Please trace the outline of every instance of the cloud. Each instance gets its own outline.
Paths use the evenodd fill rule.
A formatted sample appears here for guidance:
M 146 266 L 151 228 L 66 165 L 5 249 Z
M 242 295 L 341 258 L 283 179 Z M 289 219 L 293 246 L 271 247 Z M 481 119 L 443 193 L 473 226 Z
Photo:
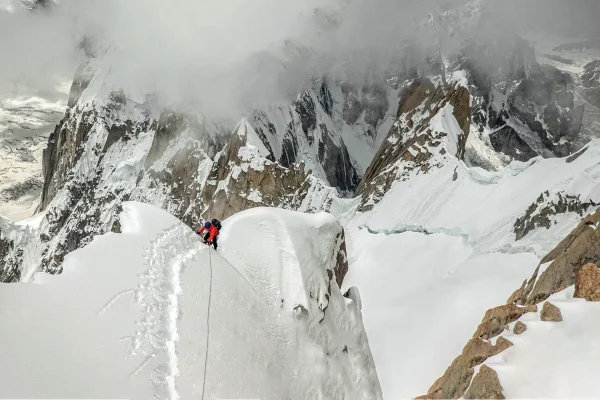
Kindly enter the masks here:
M 76 48 L 84 34 L 97 42 L 112 45 L 110 61 L 118 84 L 159 93 L 165 102 L 185 104 L 206 109 L 234 109 L 262 105 L 292 96 L 310 84 L 311 78 L 331 74 L 357 79 L 372 71 L 379 73 L 399 58 L 407 37 L 415 37 L 422 46 L 431 45 L 440 32 L 417 30 L 412 22 L 441 7 L 454 8 L 465 0 L 301 0 L 61 0 L 59 5 L 33 13 L 17 6 L 9 13 L 0 11 L 0 53 L 6 62 L 0 63 L 0 80 L 29 79 L 40 84 L 49 77 L 71 75 L 82 57 Z M 569 33 L 598 32 L 593 16 L 599 8 L 596 0 L 531 0 L 526 2 L 514 0 L 499 1 L 484 2 L 484 15 L 472 34 L 487 33 L 502 35 L 516 33 L 532 27 Z M 442 36 L 444 46 L 451 46 L 449 38 Z
M 0 9 L 0 82 L 0 94 L 10 86 L 25 84 L 42 89 L 55 85 L 56 81 L 67 74 L 72 74 L 73 69 L 78 61 L 78 52 L 76 48 L 76 37 L 71 27 L 69 16 L 57 12 L 50 19 L 45 12 L 32 12 L 20 6 L 18 2 L 4 0 Z

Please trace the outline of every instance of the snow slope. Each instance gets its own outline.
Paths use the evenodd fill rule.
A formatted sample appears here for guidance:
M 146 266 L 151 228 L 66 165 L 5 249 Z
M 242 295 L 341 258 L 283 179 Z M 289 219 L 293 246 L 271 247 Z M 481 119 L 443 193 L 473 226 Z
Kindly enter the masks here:
M 531 270 L 537 259 L 533 254 L 525 253 L 516 255 L 496 253 L 484 255 L 476 253 L 465 239 L 440 233 L 427 235 L 413 232 L 389 235 L 368 233 L 367 229 L 351 229 L 348 238 L 350 268 L 345 285 L 357 285 L 360 290 L 363 307 L 363 317 L 385 399 L 410 398 L 425 393 L 434 380 L 441 375 L 463 347 L 466 339 L 470 337 L 486 309 L 503 301 Z
M 5 329 L 0 330 L 0 342 L 11 344 L 0 349 L 0 384 L 2 395 L 15 398 L 58 397 L 147 399 L 152 397 L 174 399 L 203 398 L 318 399 L 379 399 L 381 392 L 359 311 L 352 301 L 343 297 L 335 282 L 330 282 L 326 269 L 335 267 L 335 245 L 341 225 L 328 214 L 308 215 L 280 210 L 260 208 L 244 212 L 224 221 L 219 254 L 200 244 L 197 236 L 187 227 L 166 212 L 149 205 L 124 202 L 120 220 L 122 232 L 98 236 L 84 248 L 70 253 L 65 259 L 63 274 L 56 276 L 37 274 L 33 284 L 4 284 L 0 286 L 0 319 Z
M 600 391 L 596 375 L 592 371 L 600 370 L 600 339 L 600 302 L 589 302 L 584 299 L 574 298 L 574 285 L 566 289 L 551 296 L 548 301 L 560 308 L 563 319 L 561 322 L 541 322 L 540 312 L 525 314 L 519 321 L 526 322 L 527 330 L 519 336 L 511 333 L 515 323 L 510 323 L 510 331 L 503 334 L 514 346 L 484 362 L 497 371 L 506 398 L 600 398 Z M 539 311 L 544 304 L 539 304 Z
M 571 231 L 582 218 L 575 212 L 558 213 L 551 217 L 550 230 L 543 227 L 532 230 L 517 242 L 515 232 L 515 223 L 545 190 L 555 194 L 559 189 L 584 201 L 600 202 L 600 141 L 592 141 L 582 155 L 570 162 L 565 159 L 534 159 L 524 163 L 514 161 L 500 172 L 488 172 L 478 168 L 470 168 L 453 158 L 443 167 L 413 177 L 406 181 L 397 181 L 372 211 L 356 215 L 346 226 L 349 256 L 349 272 L 344 282 L 344 287 L 356 286 L 360 289 L 365 325 L 381 381 L 384 397 L 389 399 L 414 397 L 426 393 L 430 385 L 442 374 L 474 332 L 486 310 L 506 301 L 509 295 L 527 279 L 541 258 Z M 527 387 L 519 386 L 514 392 L 518 398 L 531 397 L 533 392 L 520 392 Z
M 507 252 L 527 250 L 543 256 L 557 244 L 556 229 L 566 229 L 565 235 L 579 222 L 580 216 L 574 213 L 564 214 L 565 221 L 550 230 L 537 230 L 515 244 L 513 231 L 515 220 L 523 215 L 529 206 L 545 191 L 564 190 L 568 194 L 580 195 L 580 201 L 600 200 L 600 183 L 597 179 L 600 175 L 600 141 L 596 140 L 588 144 L 586 152 L 570 163 L 567 158 L 544 159 L 538 157 L 525 163 L 514 161 L 500 172 L 489 172 L 476 167 L 470 168 L 454 158 L 439 170 L 405 181 L 395 183 L 374 211 L 358 217 L 356 221 L 357 225 L 366 225 L 373 231 L 383 233 L 396 233 L 407 231 L 443 233 L 464 238 L 481 252 Z M 456 181 L 452 177 L 456 170 Z

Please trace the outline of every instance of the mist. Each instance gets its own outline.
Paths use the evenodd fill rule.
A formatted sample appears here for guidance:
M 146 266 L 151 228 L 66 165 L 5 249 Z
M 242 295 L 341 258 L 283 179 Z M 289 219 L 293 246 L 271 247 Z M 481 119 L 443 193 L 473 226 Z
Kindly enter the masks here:
M 55 12 L 51 16 L 43 12 L 32 12 L 22 7 L 16 0 L 0 0 L 0 97 L 11 96 L 18 96 L 22 90 L 29 91 L 52 92 L 59 83 L 72 77 L 75 66 L 82 60 L 78 51 L 72 24 L 68 16 L 64 14 Z
M 219 112 L 262 106 L 291 99 L 300 91 L 310 86 L 313 78 L 330 77 L 355 80 L 369 79 L 382 73 L 397 60 L 409 37 L 419 46 L 431 46 L 435 39 L 442 37 L 448 50 L 460 43 L 461 37 L 448 38 L 433 30 L 417 30 L 413 21 L 424 19 L 438 7 L 451 8 L 465 2 L 433 0 L 416 1 L 402 0 L 226 0 L 63 0 L 49 7 L 31 11 L 19 6 L 18 0 L 4 0 L 4 7 L 0 7 L 0 88 L 21 80 L 40 87 L 54 85 L 57 79 L 69 79 L 84 57 L 79 47 L 84 36 L 108 51 L 104 62 L 110 63 L 112 85 L 141 93 L 157 93 L 165 103 Z M 533 29 L 567 35 L 599 35 L 595 17 L 600 14 L 600 3 L 592 0 L 533 0 L 525 2 L 514 0 L 500 2 L 483 0 L 484 14 L 473 29 L 460 34 L 477 36 L 482 33 L 498 35 L 516 34 Z

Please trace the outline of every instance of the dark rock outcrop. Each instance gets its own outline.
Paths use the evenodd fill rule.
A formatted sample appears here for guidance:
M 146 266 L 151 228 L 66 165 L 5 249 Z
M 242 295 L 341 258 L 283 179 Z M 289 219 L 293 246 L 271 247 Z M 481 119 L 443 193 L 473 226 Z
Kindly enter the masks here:
M 489 135 L 491 144 L 493 149 L 514 159 L 520 161 L 526 161 L 537 156 L 537 154 L 518 134 L 514 129 L 506 125 L 503 126 L 503 127 Z
M 249 118 L 250 124 L 270 154 L 263 156 L 271 161 L 275 161 L 285 168 L 290 168 L 302 162 L 315 166 L 321 177 L 330 185 L 337 188 L 343 196 L 354 193 L 359 181 L 359 175 L 356 165 L 357 161 L 352 158 L 344 139 L 344 128 L 358 123 L 365 134 L 364 141 L 368 143 L 374 139 L 379 125 L 388 111 L 387 89 L 382 86 L 371 87 L 367 85 L 360 87 L 345 83 L 333 84 L 323 80 L 318 87 L 302 92 L 289 107 L 280 106 L 264 111 L 254 111 Z M 332 89 L 342 90 L 343 99 L 333 98 Z M 360 121 L 363 116 L 366 124 Z
M 345 234 L 343 229 L 338 235 L 337 240 L 336 247 L 334 251 L 336 261 L 336 265 L 334 271 L 337 283 L 339 287 L 341 287 L 345 276 L 348 271 L 348 261 L 346 245 Z
M 488 340 L 498 335 L 503 332 L 508 324 L 515 321 L 523 315 L 523 314 L 531 312 L 537 312 L 537 306 L 533 305 L 522 307 L 512 304 L 508 304 L 496 307 L 487 311 L 473 338 L 480 338 Z
M 600 209 L 596 212 L 583 218 L 579 225 L 548 254 L 543 258 L 530 279 L 519 289 L 515 291 L 508 301 L 517 304 L 536 304 L 545 300 L 553 294 L 575 284 L 577 272 L 586 264 L 593 263 L 597 265 L 600 261 L 600 246 L 596 245 L 600 242 Z M 543 273 L 539 276 L 540 265 L 552 262 Z
M 190 226 L 195 226 L 199 220 L 206 205 L 202 201 L 202 190 L 203 186 L 201 166 L 211 164 L 210 155 L 224 141 L 225 135 L 211 135 L 206 132 L 206 128 L 194 117 L 171 110 L 164 110 L 156 124 L 156 132 L 149 152 L 146 157 L 144 169 L 136 181 L 140 187 L 150 187 L 150 194 L 142 190 L 134 192 L 135 199 L 151 201 L 151 197 L 159 191 L 161 197 L 166 197 L 170 203 L 169 211 Z
M 22 262 L 22 251 L 16 249 L 13 241 L 5 237 L 0 228 L 0 260 L 4 261 L 0 266 L 0 283 L 5 283 L 18 282 L 21 277 L 20 267 Z
M 469 387 L 472 378 L 474 374 L 474 367 L 483 363 L 486 359 L 503 351 L 513 344 L 501 337 L 497 340 L 497 344 L 493 345 L 488 341 L 478 338 L 471 339 L 464 348 L 461 354 L 453 362 L 442 377 L 441 377 L 432 385 L 427 394 L 416 398 L 419 399 L 449 399 L 462 397 Z
M 580 149 L 588 140 L 579 137 L 584 109 L 574 104 L 575 83 L 569 75 L 553 67 L 540 65 L 537 61 L 534 50 L 527 41 L 517 36 L 508 36 L 501 38 L 479 38 L 467 41 L 450 67 L 457 70 L 466 70 L 471 93 L 473 97 L 471 112 L 473 123 L 478 126 L 480 133 L 487 129 L 494 132 L 490 137 L 493 148 L 522 162 L 538 155 L 547 156 L 565 156 Z M 518 129 L 513 126 L 523 127 Z
M 488 390 L 494 393 L 497 388 L 493 385 L 493 381 L 475 382 L 471 383 L 474 372 L 473 367 L 482 363 L 490 357 L 500 353 L 513 345 L 510 341 L 501 336 L 497 337 L 496 344 L 492 345 L 490 340 L 498 335 L 508 328 L 508 324 L 516 320 L 526 313 L 531 312 L 537 312 L 537 306 L 519 307 L 513 304 L 508 304 L 488 310 L 473 337 L 467 344 L 460 355 L 455 359 L 442 376 L 432 385 L 427 394 L 417 398 L 438 399 L 458 398 L 464 396 L 470 385 L 477 384 L 469 396 L 475 396 Z
M 67 180 L 67 174 L 76 163 L 81 155 L 81 146 L 85 141 L 92 126 L 95 115 L 89 111 L 77 110 L 76 105 L 93 77 L 93 72 L 86 63 L 80 67 L 77 71 L 70 89 L 69 97 L 65 116 L 55 128 L 48 140 L 47 147 L 43 150 L 42 165 L 44 183 L 40 203 L 40 210 L 44 210 L 56 193 L 64 184 Z
M 551 217 L 569 212 L 577 213 L 579 216 L 583 216 L 589 209 L 598 206 L 594 201 L 590 200 L 586 202 L 582 202 L 579 195 L 570 195 L 563 192 L 558 192 L 555 196 L 551 197 L 549 192 L 545 190 L 538 198 L 527 210 L 524 215 L 516 220 L 514 226 L 514 231 L 516 235 L 516 240 L 520 240 L 530 232 L 537 228 L 544 227 L 549 230 L 552 225 Z
M 364 120 L 369 126 L 368 134 L 373 137 L 376 133 L 376 129 L 380 121 L 384 118 L 389 106 L 386 90 L 380 85 L 366 85 L 359 89 L 357 86 L 349 82 L 344 82 L 341 86 L 343 97 L 343 119 L 351 125 L 356 123 L 360 117 L 364 115 Z
M 301 122 L 302 131 L 303 131 L 305 135 L 309 135 L 309 132 L 315 131 L 316 125 L 316 117 L 315 104 L 310 95 L 306 91 L 299 96 L 299 98 L 294 102 L 293 106 L 299 117 Z M 309 144 L 311 144 L 311 139 L 315 140 L 309 136 Z
M 353 192 L 359 183 L 359 178 L 355 168 L 351 163 L 347 148 L 343 142 L 338 145 L 335 144 L 325 125 L 321 125 L 323 140 L 319 142 L 319 150 L 318 154 L 319 160 L 323 166 L 327 178 L 329 182 L 334 182 L 336 187 L 344 194 Z
M 40 207 L 43 211 L 57 193 L 69 179 L 69 172 L 75 165 L 81 156 L 82 152 L 81 146 L 85 142 L 92 127 L 94 116 L 91 112 L 83 112 L 81 118 L 76 117 L 77 112 L 73 110 L 68 109 L 64 119 L 57 126 L 50 136 L 47 148 L 43 150 L 42 164 L 44 180 Z
M 248 154 L 249 159 L 240 155 L 240 149 L 245 148 L 247 141 L 247 130 L 253 129 L 248 125 L 243 123 L 236 130 L 223 150 L 218 154 L 201 193 L 201 199 L 206 206 L 203 215 L 224 219 L 238 212 L 252 207 L 267 206 L 281 207 L 291 209 L 297 208 L 306 195 L 310 186 L 309 173 L 304 170 L 304 164 L 292 165 L 289 169 L 253 154 Z M 256 164 L 251 164 L 252 157 L 256 157 Z

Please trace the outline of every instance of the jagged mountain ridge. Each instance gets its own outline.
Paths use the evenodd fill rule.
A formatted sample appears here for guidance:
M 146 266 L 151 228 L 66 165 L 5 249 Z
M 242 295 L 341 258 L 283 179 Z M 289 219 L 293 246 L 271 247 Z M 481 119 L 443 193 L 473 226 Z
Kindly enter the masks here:
M 120 90 L 101 91 L 104 77 L 95 74 L 89 79 L 76 79 L 65 120 L 56 128 L 45 156 L 44 215 L 18 226 L 0 219 L 0 257 L 5 267 L 0 280 L 29 280 L 36 271 L 60 273 L 67 254 L 90 243 L 94 237 L 108 231 L 121 232 L 122 202 L 135 199 L 162 207 L 192 227 L 200 217 L 228 217 L 241 210 L 262 205 L 312 212 L 326 210 L 358 225 L 368 246 L 379 243 L 368 236 L 394 238 L 387 243 L 409 245 L 397 238 L 421 234 L 443 244 L 439 237 L 449 238 L 456 247 L 476 255 L 468 279 L 477 284 L 480 270 L 502 281 L 503 272 L 523 263 L 525 256 L 544 254 L 569 232 L 579 218 L 594 210 L 600 202 L 596 186 L 598 142 L 587 144 L 588 137 L 577 131 L 578 115 L 589 112 L 577 100 L 580 83 L 577 78 L 540 64 L 528 44 L 517 37 L 513 41 L 463 48 L 456 54 L 442 57 L 439 52 L 423 62 L 407 63 L 386 82 L 363 86 L 328 80 L 299 95 L 295 102 L 251 113 L 233 129 L 203 118 L 138 102 Z M 504 306 L 490 310 L 462 353 L 426 396 L 480 398 L 510 396 L 513 386 L 505 384 L 506 375 L 492 364 L 520 349 L 507 339 L 506 323 L 516 336 L 526 321 L 531 332 L 555 309 L 538 311 L 531 302 L 555 301 L 555 294 L 573 300 L 568 288 L 583 274 L 599 275 L 594 268 L 582 268 L 580 260 L 598 262 L 593 246 L 598 218 L 587 217 L 583 226 L 570 235 L 550 254 L 568 253 L 556 258 L 554 266 L 541 261 L 533 275 Z M 397 287 L 388 288 L 403 304 L 426 303 L 439 288 L 452 294 L 453 279 L 466 272 L 454 266 L 456 254 L 452 250 L 444 261 L 434 260 L 428 286 L 405 280 L 423 292 L 401 298 Z M 385 261 L 405 274 L 420 263 L 420 255 L 389 246 L 393 252 L 412 256 Z M 478 51 L 503 53 L 496 69 L 472 63 Z M 425 343 L 434 353 L 440 348 L 431 335 L 408 344 L 417 348 Z M 394 347 L 378 353 L 376 357 L 406 345 L 396 339 L 410 337 L 393 332 Z M 380 148 L 371 160 L 361 159 L 362 150 Z M 581 79 L 595 85 L 594 64 Z M 586 145 L 568 158 L 548 160 L 535 158 L 540 154 L 549 158 L 568 154 Z M 441 326 L 452 323 L 429 309 Z M 370 257 L 390 249 L 372 246 Z M 347 291 L 357 305 L 361 303 L 357 291 Z M 594 283 L 587 282 L 589 297 L 594 297 Z M 458 297 L 456 313 L 465 306 Z M 551 96 L 536 97 L 538 89 Z M 448 311 L 440 301 L 434 307 Z M 422 251 L 435 253 L 433 246 Z M 339 198 L 355 194 L 355 199 Z
M 365 143 L 377 141 L 376 127 L 385 126 L 385 108 L 388 104 L 382 89 L 358 90 L 347 82 L 334 97 L 324 84 L 318 90 L 320 97 L 308 92 L 301 95 L 289 111 L 291 119 L 283 137 L 277 136 L 278 129 L 267 120 L 269 113 L 253 114 L 256 130 L 243 122 L 230 137 L 217 126 L 198 122 L 194 117 L 166 110 L 156 115 L 149 104 L 141 104 L 127 98 L 123 92 L 106 90 L 101 73 L 91 73 L 89 69 L 81 69 L 73 84 L 65 117 L 51 135 L 43 157 L 44 183 L 41 206 L 45 214 L 35 254 L 43 258 L 39 265 L 28 268 L 29 274 L 34 271 L 60 272 L 62 260 L 67 253 L 88 243 L 95 234 L 119 229 L 118 216 L 121 201 L 139 200 L 159 205 L 193 226 L 204 215 L 224 217 L 249 207 L 262 205 L 277 206 L 308 211 L 329 210 L 339 202 L 337 193 L 318 177 L 327 174 L 321 165 L 321 173 L 307 170 L 306 164 L 323 163 L 329 171 L 345 178 L 337 181 L 348 190 L 357 184 L 358 175 L 339 133 L 332 129 L 348 120 L 357 124 L 351 135 L 367 126 Z M 3 258 L 13 260 L 3 274 L 3 280 L 17 280 L 21 277 L 23 248 L 32 246 L 21 239 L 13 239 L 5 234 L 6 250 Z M 317 161 L 304 155 L 298 167 L 290 158 L 283 162 L 285 144 L 277 149 L 276 139 L 283 145 L 289 139 L 305 149 L 316 149 Z M 247 133 L 251 133 L 255 144 L 261 143 L 264 152 L 243 151 Z M 268 137 L 261 127 L 271 127 Z M 394 88 L 390 88 L 391 98 L 396 98 Z M 232 170 L 231 163 L 238 164 L 237 171 Z M 224 142 L 226 147 L 215 154 Z M 337 168 L 340 159 L 344 168 Z M 273 183 L 266 185 L 266 176 Z M 280 163 L 272 162 L 278 156 Z
M 192 226 L 200 220 L 206 211 L 217 217 L 224 217 L 252 206 L 265 205 L 316 211 L 329 208 L 337 192 L 326 184 L 325 164 L 342 189 L 351 192 L 358 181 L 358 175 L 339 133 L 339 124 L 345 125 L 342 115 L 345 105 L 334 103 L 327 87 L 321 85 L 318 90 L 324 97 L 311 97 L 310 92 L 303 93 L 287 111 L 281 107 L 270 113 L 279 123 L 289 117 L 290 121 L 281 125 L 268 123 L 269 113 L 260 113 L 260 121 L 273 129 L 267 134 L 263 133 L 257 112 L 253 114 L 257 131 L 244 122 L 231 134 L 226 129 L 207 120 L 169 110 L 156 112 L 150 103 L 139 103 L 127 97 L 123 91 L 107 89 L 103 71 L 92 72 L 91 68 L 81 68 L 73 83 L 65 117 L 50 136 L 43 158 L 44 184 L 40 209 L 44 210 L 44 219 L 39 236 L 35 254 L 43 259 L 40 264 L 26 269 L 31 273 L 35 271 L 60 272 L 62 260 L 67 253 L 88 243 L 94 235 L 119 228 L 118 216 L 121 201 L 139 200 L 159 205 Z M 12 229 L 3 228 L 4 260 L 12 260 L 3 271 L 2 281 L 14 281 L 22 278 L 23 249 L 32 246 L 17 233 L 22 230 L 17 226 L 11 234 L 4 233 Z M 288 139 L 300 144 L 304 150 L 301 161 L 294 157 L 281 162 L 282 152 L 276 141 L 285 144 Z M 377 118 L 369 117 L 370 132 L 365 141 L 367 147 L 376 140 L 375 128 L 385 122 L 381 104 L 387 102 L 377 102 Z M 352 114 L 360 132 L 363 115 L 369 114 L 360 102 L 369 103 L 359 95 L 352 102 L 355 108 Z M 248 131 L 252 134 L 255 144 L 261 143 L 264 152 L 243 151 Z M 345 163 L 346 173 L 340 176 L 335 166 L 340 159 Z M 271 193 L 266 185 L 260 194 L 251 193 L 266 184 L 265 178 L 272 180 Z M 238 163 L 244 171 L 237 171 L 231 180 L 231 163 Z M 310 172 L 305 164 L 316 166 L 318 170 Z M 279 137 L 282 125 L 286 127 L 285 134 Z M 231 193 L 235 193 L 241 201 L 236 201 Z M 295 176 L 288 182 L 281 178 Z M 317 140 L 307 142 L 310 135 Z M 215 204 L 227 206 L 216 209 Z M 281 163 L 273 163 L 276 156 Z
M 449 73 L 459 70 L 465 71 L 473 101 L 472 110 L 473 130 L 472 141 L 483 143 L 502 155 L 502 159 L 491 163 L 485 159 L 481 159 L 469 149 L 466 162 L 488 169 L 513 159 L 525 161 L 539 155 L 546 157 L 563 157 L 580 149 L 591 140 L 598 138 L 598 133 L 588 127 L 596 126 L 599 113 L 598 104 L 590 99 L 594 92 L 585 76 L 593 77 L 594 63 L 590 63 L 581 75 L 557 68 L 554 61 L 544 56 L 539 59 L 532 45 L 515 34 L 497 35 L 489 31 L 485 21 L 496 11 L 492 4 L 477 0 L 468 2 L 453 8 L 439 8 L 427 18 L 415 23 L 415 27 L 426 35 L 433 36 L 436 42 L 430 52 L 433 57 L 442 58 Z M 443 43 L 448 43 L 449 53 L 439 57 Z M 574 64 L 564 57 L 559 58 Z
M 362 196 L 361 210 L 369 209 L 381 199 L 390 188 L 393 183 L 399 180 L 407 180 L 420 173 L 425 174 L 432 168 L 439 168 L 445 164 L 447 156 L 464 159 L 465 146 L 469 132 L 470 115 L 469 108 L 470 97 L 466 88 L 456 83 L 445 85 L 439 81 L 435 84 L 426 78 L 416 80 L 404 90 L 399 106 L 396 121 L 363 178 L 357 192 Z
M 584 144 L 579 139 L 584 109 L 581 105 L 576 107 L 574 103 L 575 84 L 570 76 L 552 67 L 539 64 L 532 47 L 524 40 L 517 36 L 504 41 L 492 41 L 482 44 L 471 43 L 461 49 L 455 62 L 456 68 L 465 69 L 474 95 L 473 119 L 479 135 L 485 137 L 494 149 L 514 159 L 525 161 L 539 154 L 545 157 L 564 156 L 580 149 Z
M 271 160 L 276 161 L 284 167 L 303 161 L 316 176 L 348 195 L 353 194 L 365 170 L 376 147 L 391 125 L 395 105 L 393 103 L 398 94 L 397 90 L 382 83 L 360 87 L 350 82 L 340 82 L 328 83 L 324 80 L 317 88 L 300 94 L 291 107 L 280 106 L 264 111 L 254 112 L 248 119 L 269 151 Z
M 394 140 L 394 130 L 411 130 L 411 121 L 403 120 L 397 104 L 405 104 L 416 76 L 432 76 L 438 86 L 457 81 L 468 88 L 470 111 L 465 113 L 465 100 L 455 116 L 463 132 L 456 155 L 470 164 L 496 170 L 512 158 L 526 160 L 538 154 L 534 148 L 544 155 L 557 148 L 547 137 L 547 128 L 534 133 L 523 121 L 547 114 L 527 114 L 529 87 L 548 82 L 565 90 L 568 106 L 573 99 L 562 75 L 554 81 L 546 76 L 526 42 L 516 37 L 513 42 L 505 43 L 508 67 L 485 73 L 472 60 L 477 48 L 468 43 L 452 62 L 427 56 L 425 62 L 419 61 L 423 53 L 410 53 L 386 82 L 362 86 L 342 81 L 319 81 L 315 88 L 300 94 L 293 104 L 277 106 L 248 114 L 249 127 L 243 129 L 255 133 L 264 150 L 258 158 L 270 163 L 266 173 L 272 177 L 270 195 L 253 195 L 264 180 L 265 170 L 243 171 L 243 184 L 232 178 L 230 163 L 247 164 L 238 154 L 244 143 L 224 125 L 172 110 L 157 110 L 148 98 L 144 104 L 131 100 L 123 91 L 108 89 L 106 71 L 82 67 L 74 80 L 65 117 L 50 136 L 48 148 L 44 152 L 44 180 L 41 209 L 47 210 L 47 226 L 39 238 L 49 247 L 43 252 L 42 270 L 59 271 L 63 255 L 84 245 L 94 234 L 116 228 L 119 201 L 136 199 L 157 204 L 193 226 L 205 212 L 227 215 L 255 205 L 283 206 L 294 209 L 311 210 L 329 209 L 339 195 L 327 186 L 333 186 L 343 195 L 352 195 L 358 189 L 364 204 L 373 191 L 365 191 L 365 186 L 380 187 L 375 198 L 381 198 L 397 178 L 388 171 L 385 178 L 376 172 L 386 168 L 388 162 L 398 162 L 398 153 L 415 157 L 411 142 L 406 147 L 397 147 L 393 156 L 383 166 L 369 165 L 378 147 L 380 156 Z M 440 142 L 426 130 L 416 135 L 423 144 Z M 561 115 L 557 99 L 552 99 L 547 107 Z M 388 182 L 383 186 L 372 183 L 376 175 Z M 288 188 L 280 189 L 281 179 L 288 179 Z M 567 123 L 568 134 L 573 135 L 575 128 Z M 400 161 L 402 169 L 413 160 Z M 573 109 L 567 106 L 566 122 Z M 560 127 L 553 137 L 563 135 Z M 226 207 L 215 208 L 215 204 L 225 203 Z M 234 192 L 238 200 L 229 197 Z

